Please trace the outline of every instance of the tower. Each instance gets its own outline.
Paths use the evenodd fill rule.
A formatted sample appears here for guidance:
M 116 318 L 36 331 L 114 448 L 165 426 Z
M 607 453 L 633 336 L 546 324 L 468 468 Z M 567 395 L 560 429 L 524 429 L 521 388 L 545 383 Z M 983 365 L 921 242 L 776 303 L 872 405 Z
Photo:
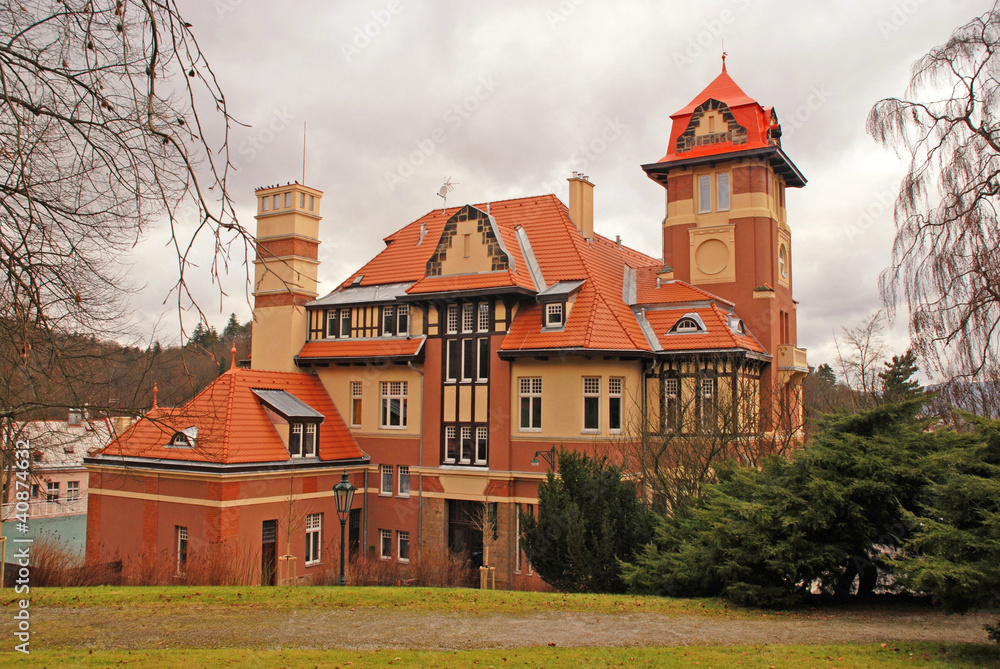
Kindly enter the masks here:
M 307 333 L 307 318 L 304 304 L 317 296 L 319 230 L 321 191 L 295 183 L 257 189 L 257 241 L 254 277 L 254 314 L 251 365 L 254 370 L 283 371 L 296 371 L 294 356 L 302 349 Z
M 722 72 L 684 108 L 671 115 L 672 127 L 667 154 L 657 162 L 641 166 L 648 176 L 666 189 L 666 212 L 663 221 L 663 263 L 660 280 L 681 280 L 700 287 L 735 304 L 735 310 L 772 358 L 769 376 L 780 392 L 798 395 L 797 385 L 808 371 L 804 350 L 796 347 L 795 301 L 792 296 L 791 231 L 785 210 L 785 189 L 803 187 L 807 181 L 781 148 L 781 128 L 774 108 L 764 107 L 748 96 L 728 75 L 723 57 Z M 794 398 L 782 395 L 782 407 Z

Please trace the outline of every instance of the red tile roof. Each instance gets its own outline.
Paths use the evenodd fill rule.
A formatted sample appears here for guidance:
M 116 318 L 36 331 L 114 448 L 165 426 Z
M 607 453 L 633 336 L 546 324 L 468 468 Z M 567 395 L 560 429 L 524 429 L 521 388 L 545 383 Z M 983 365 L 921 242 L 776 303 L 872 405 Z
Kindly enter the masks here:
M 683 159 L 731 152 L 735 149 L 742 150 L 771 146 L 768 136 L 768 130 L 771 124 L 771 108 L 765 109 L 741 89 L 732 79 L 723 65 L 723 71 L 700 93 L 685 107 L 671 115 L 673 122 L 668 150 L 665 156 L 656 162 L 662 163 Z M 736 146 L 731 142 L 723 142 L 694 147 L 682 153 L 677 153 L 677 140 L 687 128 L 695 109 L 710 99 L 714 99 L 726 104 L 734 116 L 736 121 L 747 130 L 747 143 Z
M 313 341 L 307 342 L 298 355 L 299 358 L 311 359 L 324 358 L 367 358 L 413 356 L 417 355 L 421 349 L 425 339 L 423 336 L 409 339 L 348 339 Z
M 728 322 L 728 312 L 714 306 L 695 309 L 678 309 L 646 311 L 645 316 L 663 349 L 671 351 L 686 351 L 716 349 L 740 349 L 761 353 L 766 353 L 756 339 L 749 334 L 740 334 L 732 331 Z M 697 313 L 706 327 L 706 332 L 689 334 L 666 334 L 677 322 L 688 313 Z
M 668 304 L 694 302 L 713 301 L 730 306 L 731 303 L 704 290 L 681 281 L 669 281 L 661 283 L 659 288 L 656 283 L 658 268 L 647 267 L 638 269 L 636 274 L 637 292 L 637 304 Z
M 121 436 L 99 452 L 103 456 L 137 457 L 224 464 L 273 462 L 290 460 L 290 455 L 257 396 L 252 392 L 253 388 L 284 390 L 326 416 L 320 427 L 318 457 L 324 461 L 351 460 L 366 457 L 351 434 L 319 379 L 313 375 L 302 373 L 269 372 L 233 369 L 218 378 L 182 408 L 158 408 L 150 411 Z M 175 433 L 192 426 L 198 429 L 193 448 L 166 447 Z
M 535 287 L 525 267 L 522 273 L 507 270 L 457 275 L 429 276 L 419 280 L 405 292 L 411 294 L 425 294 L 507 287 L 520 287 L 534 292 Z

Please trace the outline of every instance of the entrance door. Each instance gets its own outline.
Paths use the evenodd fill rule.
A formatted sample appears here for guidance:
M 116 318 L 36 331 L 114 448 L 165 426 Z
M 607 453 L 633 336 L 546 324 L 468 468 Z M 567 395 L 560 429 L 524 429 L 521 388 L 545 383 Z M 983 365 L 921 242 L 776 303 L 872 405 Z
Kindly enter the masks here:
M 261 584 L 272 586 L 276 584 L 277 558 L 276 544 L 277 532 L 277 520 L 265 520 L 262 525 L 262 546 L 261 553 L 262 575 Z
M 483 535 L 481 527 L 482 504 L 463 500 L 448 500 L 448 539 L 450 551 L 457 556 L 464 556 L 470 568 L 469 585 L 473 585 L 478 582 L 478 568 L 483 566 Z

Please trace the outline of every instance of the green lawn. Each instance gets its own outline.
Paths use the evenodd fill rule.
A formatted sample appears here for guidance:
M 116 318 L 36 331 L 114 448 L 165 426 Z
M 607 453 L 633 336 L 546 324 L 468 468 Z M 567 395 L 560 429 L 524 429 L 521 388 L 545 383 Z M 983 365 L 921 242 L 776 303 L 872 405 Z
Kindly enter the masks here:
M 489 614 L 562 612 L 587 612 L 596 613 L 643 612 L 692 616 L 722 616 L 745 617 L 760 615 L 710 599 L 675 599 L 652 597 L 500 591 L 484 591 L 468 589 L 381 587 L 196 587 L 175 586 L 155 587 L 120 587 L 101 586 L 78 588 L 37 588 L 30 591 L 32 607 L 106 607 L 134 609 L 143 607 L 172 608 L 196 603 L 220 606 L 237 606 L 244 609 L 368 608 L 400 610 L 414 612 L 460 612 Z M 9 607 L 20 598 L 10 590 L 0 591 L 0 606 Z
M 975 646 L 945 646 L 933 644 L 889 646 L 799 646 L 630 648 L 544 648 L 443 652 L 396 651 L 317 651 L 295 650 L 271 651 L 222 650 L 118 651 L 37 651 L 8 662 L 8 653 L 0 654 L 0 659 L 6 666 L 91 667 L 131 666 L 167 669 L 190 667 L 224 668 L 319 667 L 430 667 L 434 668 L 543 667 L 552 668 L 590 666 L 610 667 L 705 668 L 762 668 L 813 667 L 826 669 L 965 668 L 992 668 L 1000 666 L 992 649 Z

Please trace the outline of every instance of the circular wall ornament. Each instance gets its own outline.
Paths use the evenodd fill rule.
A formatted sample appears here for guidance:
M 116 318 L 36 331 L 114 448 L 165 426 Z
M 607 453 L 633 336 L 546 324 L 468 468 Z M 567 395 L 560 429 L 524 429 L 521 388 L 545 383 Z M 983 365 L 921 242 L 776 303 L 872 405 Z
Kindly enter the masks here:
M 708 239 L 700 244 L 696 250 L 695 259 L 698 267 L 701 272 L 707 275 L 714 275 L 719 273 L 726 269 L 729 263 L 729 248 L 724 242 L 718 239 Z

